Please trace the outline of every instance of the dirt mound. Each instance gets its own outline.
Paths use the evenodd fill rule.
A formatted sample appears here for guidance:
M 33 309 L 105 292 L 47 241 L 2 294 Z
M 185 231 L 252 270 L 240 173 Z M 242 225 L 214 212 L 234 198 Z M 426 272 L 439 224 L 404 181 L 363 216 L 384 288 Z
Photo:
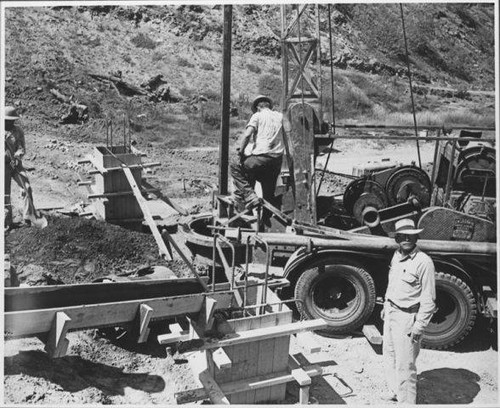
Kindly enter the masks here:
M 166 261 L 160 258 L 157 245 L 152 235 L 134 231 L 100 221 L 81 218 L 50 217 L 48 227 L 42 230 L 31 227 L 23 227 L 16 229 L 5 235 L 6 252 L 10 254 L 11 263 L 15 267 L 21 284 L 30 278 L 31 284 L 44 283 L 73 283 L 90 282 L 98 278 L 112 274 L 124 274 L 149 265 L 164 265 L 170 267 L 179 276 L 187 274 L 187 267 L 179 261 Z M 32 280 L 33 272 L 36 268 L 45 279 Z

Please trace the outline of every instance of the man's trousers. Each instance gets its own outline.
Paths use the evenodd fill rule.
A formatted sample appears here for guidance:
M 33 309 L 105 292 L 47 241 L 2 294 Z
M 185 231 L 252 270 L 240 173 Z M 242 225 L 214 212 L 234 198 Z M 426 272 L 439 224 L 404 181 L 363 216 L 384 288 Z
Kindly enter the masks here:
M 256 181 L 261 183 L 263 198 L 267 201 L 274 205 L 274 197 L 277 180 L 281 170 L 282 156 L 276 157 L 265 155 L 249 156 L 241 160 L 238 156 L 234 157 L 230 164 L 230 171 L 233 181 L 235 189 L 234 194 L 242 203 L 250 203 L 256 196 L 254 189 Z
M 386 301 L 384 309 L 383 353 L 386 366 L 386 374 L 389 387 L 393 393 L 397 396 L 398 403 L 405 404 L 416 404 L 417 386 L 417 377 L 416 362 L 420 349 L 420 342 L 412 342 L 410 335 L 416 316 L 416 312 L 410 313 L 399 310 Z
M 28 177 L 24 168 L 20 162 L 14 170 L 6 160 L 5 165 L 4 190 L 5 198 L 5 227 L 9 227 L 12 222 L 11 189 L 11 180 L 13 179 L 18 184 L 22 191 L 23 203 L 23 220 L 31 220 L 36 217 L 35 207 L 34 206 L 32 192 Z

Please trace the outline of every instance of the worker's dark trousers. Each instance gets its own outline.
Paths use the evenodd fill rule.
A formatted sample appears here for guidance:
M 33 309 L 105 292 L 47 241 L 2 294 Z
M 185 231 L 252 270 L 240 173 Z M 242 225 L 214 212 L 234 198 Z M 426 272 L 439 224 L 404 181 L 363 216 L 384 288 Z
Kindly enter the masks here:
M 11 168 L 10 163 L 6 161 L 5 163 L 4 188 L 5 199 L 4 203 L 5 215 L 5 227 L 10 227 L 12 220 L 11 188 L 11 181 L 13 178 L 22 190 L 23 204 L 23 217 L 25 221 L 36 217 L 35 207 L 34 207 L 32 191 L 27 174 L 21 162 L 15 169 Z
M 256 195 L 254 188 L 257 181 L 261 183 L 263 198 L 274 205 L 274 197 L 277 180 L 281 170 L 282 156 L 274 157 L 267 155 L 252 155 L 240 160 L 239 155 L 232 158 L 230 165 L 230 172 L 233 179 L 234 187 L 234 195 L 243 203 L 248 203 L 255 199 Z

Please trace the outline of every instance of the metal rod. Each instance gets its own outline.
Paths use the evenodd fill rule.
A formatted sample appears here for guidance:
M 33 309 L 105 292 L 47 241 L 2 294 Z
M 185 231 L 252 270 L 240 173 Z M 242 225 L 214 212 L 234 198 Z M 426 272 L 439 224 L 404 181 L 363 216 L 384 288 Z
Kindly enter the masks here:
M 259 235 L 254 235 L 254 240 L 263 244 L 265 248 L 266 252 L 266 264 L 264 282 L 264 290 L 262 294 L 261 301 L 261 303 L 265 304 L 267 300 L 268 279 L 269 271 L 269 267 L 270 261 L 269 256 L 270 252 L 269 249 L 269 245 L 265 240 L 261 239 Z
M 431 183 L 433 184 L 435 183 L 435 179 L 436 171 L 437 171 L 436 164 L 438 156 L 439 144 L 439 140 L 436 140 L 435 145 L 435 149 L 434 154 L 432 171 L 431 178 Z M 437 138 L 439 138 L 440 134 L 440 130 L 438 130 L 437 134 Z
M 126 152 L 126 128 L 125 113 L 122 114 L 123 128 L 123 142 L 124 152 Z
M 406 33 L 404 17 L 403 6 L 400 2 L 400 7 L 402 24 L 404 40 L 405 45 L 407 66 L 409 83 L 413 117 L 414 122 L 415 136 L 418 136 L 418 131 L 416 117 L 414 98 L 413 92 L 411 72 L 407 40 Z M 422 167 L 419 142 L 417 138 L 416 141 L 417 151 L 418 155 L 419 167 Z
M 213 239 L 212 263 L 212 292 L 215 292 L 215 281 L 216 263 L 216 252 L 217 238 L 217 234 L 214 234 Z M 215 221 L 215 216 L 214 219 Z
M 315 135 L 315 139 L 319 140 L 324 139 L 340 139 L 373 140 L 392 140 L 411 141 L 415 139 L 423 140 L 428 141 L 433 141 L 437 140 L 442 141 L 454 141 L 454 140 L 466 142 L 467 141 L 495 142 L 495 138 L 477 138 L 449 136 L 442 136 L 438 137 L 434 136 L 417 136 L 375 135 L 335 135 L 331 136 L 319 135 Z
M 218 238 L 222 241 L 224 242 L 231 248 L 232 256 L 231 270 L 230 289 L 233 290 L 234 288 L 235 270 L 235 266 L 236 250 L 235 245 L 225 237 L 223 235 L 219 234 Z M 220 252 L 222 252 L 222 247 L 219 246 Z
M 246 247 L 245 258 L 246 262 L 245 267 L 245 277 L 244 290 L 243 307 L 247 307 L 246 306 L 248 295 L 248 282 L 249 266 L 249 262 L 250 254 L 249 256 L 250 250 L 250 242 L 251 236 L 249 235 L 246 239 Z
M 348 129 L 409 129 L 413 129 L 413 127 L 405 125 L 391 125 L 369 124 L 337 124 L 337 127 Z M 494 127 L 480 127 L 468 126 L 464 126 L 456 127 L 446 127 L 446 130 L 465 130 L 488 131 L 494 131 L 497 129 Z M 421 125 L 420 128 L 422 129 L 433 130 L 444 129 L 444 125 Z
M 444 200 L 446 205 L 447 201 L 448 202 L 451 192 L 452 185 L 451 184 L 453 173 L 454 158 L 456 147 L 456 142 L 452 142 L 452 147 L 449 165 L 446 184 L 445 195 Z

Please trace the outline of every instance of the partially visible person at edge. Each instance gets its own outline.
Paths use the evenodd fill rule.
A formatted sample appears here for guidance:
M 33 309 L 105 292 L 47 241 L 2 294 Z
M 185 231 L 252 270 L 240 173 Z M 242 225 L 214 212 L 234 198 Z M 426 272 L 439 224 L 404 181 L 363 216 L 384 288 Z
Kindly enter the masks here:
M 290 123 L 283 114 L 272 110 L 273 106 L 272 100 L 268 96 L 258 95 L 252 103 L 253 114 L 248 123 L 244 132 L 237 145 L 237 155 L 231 160 L 230 171 L 234 186 L 234 197 L 240 211 L 244 209 L 250 210 L 258 205 L 261 201 L 254 189 L 257 180 L 261 183 L 263 199 L 274 205 L 275 191 L 277 181 L 281 168 L 283 155 L 285 150 L 284 141 L 284 132 L 290 132 Z
M 386 366 L 387 379 L 390 390 L 387 399 L 403 404 L 416 404 L 417 390 L 417 377 L 416 360 L 419 354 L 423 333 L 430 321 L 435 309 L 435 269 L 432 259 L 417 247 L 418 235 L 423 229 L 416 229 L 414 221 L 410 219 L 403 219 L 396 222 L 395 227 L 395 239 L 399 246 L 393 256 L 390 266 L 387 288 L 382 316 L 384 320 L 383 335 L 383 353 Z
M 15 108 L 10 106 L 4 108 L 5 132 L 5 164 L 4 183 L 5 205 L 5 229 L 10 229 L 12 226 L 13 219 L 11 200 L 11 181 L 13 178 L 20 187 L 22 191 L 23 203 L 23 219 L 25 223 L 29 223 L 36 218 L 36 214 L 34 206 L 31 186 L 22 162 L 24 156 L 26 151 L 24 133 L 21 127 L 14 122 L 20 118 Z

